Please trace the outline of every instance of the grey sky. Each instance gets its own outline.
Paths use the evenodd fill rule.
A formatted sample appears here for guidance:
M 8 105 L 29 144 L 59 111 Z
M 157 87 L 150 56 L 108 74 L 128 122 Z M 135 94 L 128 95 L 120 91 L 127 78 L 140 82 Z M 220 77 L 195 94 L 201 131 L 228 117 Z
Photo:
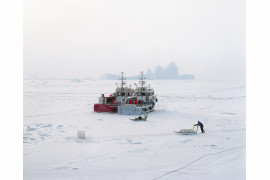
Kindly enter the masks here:
M 51 77 L 64 78 L 74 78 L 97 77 L 104 73 L 113 73 L 118 74 L 123 71 L 128 75 L 137 75 L 141 70 L 154 69 L 157 65 L 165 66 L 174 61 L 182 74 L 186 73 L 193 74 L 199 79 L 239 79 L 244 80 L 245 76 L 245 0 L 239 0 L 24 0 L 24 78 L 34 76 L 45 78 Z

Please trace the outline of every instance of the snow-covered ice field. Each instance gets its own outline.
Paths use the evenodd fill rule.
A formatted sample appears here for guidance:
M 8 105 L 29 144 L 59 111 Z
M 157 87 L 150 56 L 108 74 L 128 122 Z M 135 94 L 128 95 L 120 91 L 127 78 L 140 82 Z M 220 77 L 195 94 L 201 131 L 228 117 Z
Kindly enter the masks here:
M 88 180 L 129 180 L 178 179 L 191 180 L 195 179 L 206 180 L 241 180 L 245 179 L 246 167 L 245 169 L 246 158 L 245 135 L 246 131 L 245 122 L 246 83 L 213 81 L 199 81 L 163 80 L 147 81 L 154 89 L 159 101 L 156 106 L 155 111 L 149 114 L 147 121 L 135 122 L 128 119 L 135 116 L 129 116 L 105 113 L 93 113 L 93 107 L 101 93 L 108 95 L 115 90 L 115 81 L 103 81 L 83 80 L 79 82 L 68 80 L 24 80 L 24 115 L 23 138 L 24 146 L 23 159 L 25 180 L 31 179 L 35 180 L 39 179 Z M 199 130 L 196 135 L 179 135 L 173 132 L 182 129 L 191 129 L 199 119 L 204 124 L 206 133 L 202 134 Z M 80 129 L 86 132 L 86 139 L 77 139 L 77 133 Z M 127 81 L 128 85 L 138 81 Z

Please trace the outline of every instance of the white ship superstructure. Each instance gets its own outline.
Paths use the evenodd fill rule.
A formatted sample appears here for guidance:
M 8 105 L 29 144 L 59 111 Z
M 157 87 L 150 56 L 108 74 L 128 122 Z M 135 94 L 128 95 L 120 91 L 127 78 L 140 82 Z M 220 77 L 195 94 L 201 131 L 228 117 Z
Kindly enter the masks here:
M 135 82 L 136 89 L 135 90 L 130 87 L 126 86 L 125 78 L 123 77 L 123 73 L 121 73 L 122 77 L 121 79 L 121 83 L 117 84 L 116 82 L 117 87 L 114 93 L 107 97 L 102 94 L 99 98 L 98 103 L 94 104 L 94 111 L 99 112 L 106 112 L 117 113 L 123 115 L 139 115 L 148 113 L 153 111 L 157 100 L 158 102 L 157 97 L 154 93 L 154 89 L 151 88 L 150 85 L 146 86 L 146 81 L 144 81 L 144 76 L 142 71 L 140 74 L 141 75 L 139 79 L 140 80 L 138 86 Z
M 133 115 L 139 115 L 148 113 L 153 111 L 156 103 L 157 101 L 157 97 L 154 93 L 154 89 L 151 88 L 150 85 L 146 86 L 144 79 L 143 72 L 141 72 L 140 75 L 141 75 L 139 83 L 139 85 L 135 84 L 136 86 L 135 92 L 131 94 L 131 96 L 124 97 L 122 100 L 121 106 L 118 106 L 118 114 Z

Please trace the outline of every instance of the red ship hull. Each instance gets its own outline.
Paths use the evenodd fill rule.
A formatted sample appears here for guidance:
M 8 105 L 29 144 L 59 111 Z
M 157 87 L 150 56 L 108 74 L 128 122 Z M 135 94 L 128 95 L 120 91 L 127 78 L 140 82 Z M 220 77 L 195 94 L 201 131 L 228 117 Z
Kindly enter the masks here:
M 100 104 L 94 104 L 94 111 L 97 112 L 106 112 L 117 113 L 117 105 Z

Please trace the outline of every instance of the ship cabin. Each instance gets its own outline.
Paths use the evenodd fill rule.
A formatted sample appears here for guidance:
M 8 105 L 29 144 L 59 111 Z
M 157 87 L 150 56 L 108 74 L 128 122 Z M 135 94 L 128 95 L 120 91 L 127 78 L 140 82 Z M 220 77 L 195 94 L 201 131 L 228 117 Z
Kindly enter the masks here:
M 101 97 L 99 97 L 99 101 L 97 102 L 100 104 L 112 104 L 117 103 L 115 101 L 115 97 L 113 96 L 105 97 L 104 94 L 101 94 Z
M 112 95 L 117 96 L 130 96 L 136 91 L 134 89 L 126 87 L 123 88 L 119 87 L 120 88 L 116 88 L 115 93 Z
M 135 90 L 130 88 L 116 88 L 116 91 L 112 94 L 109 95 L 109 97 L 105 97 L 104 94 L 101 94 L 101 98 L 100 96 L 99 99 L 98 103 L 101 104 L 119 104 L 117 103 L 121 104 L 122 103 L 122 99 L 125 97 L 127 97 L 132 96 L 135 92 Z
M 142 102 L 146 104 L 151 104 L 156 102 L 156 96 L 154 94 L 154 90 L 149 88 L 143 87 L 139 87 L 137 88 L 135 93 L 138 98 L 137 97 L 138 101 L 138 102 Z

